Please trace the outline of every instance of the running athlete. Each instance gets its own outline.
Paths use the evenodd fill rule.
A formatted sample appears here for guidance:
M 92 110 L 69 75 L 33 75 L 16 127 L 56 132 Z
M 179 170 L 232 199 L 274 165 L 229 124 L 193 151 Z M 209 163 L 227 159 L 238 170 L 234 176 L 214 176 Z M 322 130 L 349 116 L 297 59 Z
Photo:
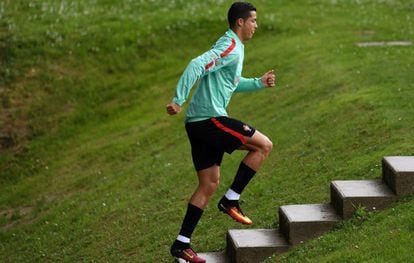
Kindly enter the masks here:
M 189 94 L 194 84 L 199 81 L 186 113 L 185 127 L 191 144 L 193 163 L 198 176 L 199 184 L 191 198 L 178 236 L 171 247 L 171 253 L 174 257 L 197 263 L 206 262 L 203 258 L 199 257 L 190 246 L 190 238 L 209 200 L 217 188 L 219 183 L 221 161 L 225 152 L 230 154 L 235 150 L 246 150 L 247 154 L 241 162 L 233 182 L 228 190 L 218 203 L 218 209 L 240 223 L 249 225 L 253 222 L 243 213 L 239 205 L 240 194 L 258 170 L 272 149 L 272 143 L 265 135 L 246 123 L 228 117 L 226 109 L 233 92 L 243 92 L 260 90 L 275 85 L 275 75 L 272 70 L 267 72 L 260 78 L 245 78 L 241 77 L 244 57 L 244 43 L 252 37 L 257 28 L 256 17 L 256 9 L 252 4 L 244 2 L 235 2 L 228 11 L 228 20 L 230 28 L 213 46 L 210 50 L 191 61 L 179 80 L 172 102 L 166 106 L 167 114 L 174 115 L 179 113 Z

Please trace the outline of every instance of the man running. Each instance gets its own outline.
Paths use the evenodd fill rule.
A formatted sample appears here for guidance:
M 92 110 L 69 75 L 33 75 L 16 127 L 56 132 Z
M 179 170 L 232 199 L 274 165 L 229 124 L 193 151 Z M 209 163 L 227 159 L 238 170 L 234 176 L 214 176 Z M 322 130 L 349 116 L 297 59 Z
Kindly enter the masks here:
M 235 2 L 228 11 L 228 20 L 230 29 L 220 38 L 211 49 L 191 61 L 182 75 L 177 85 L 175 95 L 171 103 L 166 106 L 167 114 L 174 115 L 179 113 L 194 84 L 199 81 L 186 113 L 185 127 L 191 144 L 193 163 L 198 176 L 199 184 L 191 198 L 178 236 L 171 247 L 171 254 L 176 258 L 180 258 L 190 262 L 206 262 L 193 251 L 190 245 L 191 236 L 208 202 L 218 186 L 220 174 L 220 166 L 225 151 L 230 154 L 235 150 L 246 150 L 247 154 L 241 162 L 233 182 L 228 190 L 218 203 L 218 209 L 232 217 L 235 221 L 248 225 L 253 223 L 242 211 L 238 201 L 243 190 L 261 166 L 264 161 L 272 150 L 272 142 L 264 135 L 250 125 L 228 117 L 226 109 L 233 92 L 243 92 L 260 90 L 275 85 L 275 75 L 272 70 L 267 72 L 260 78 L 245 78 L 241 77 L 244 57 L 244 43 L 252 37 L 257 28 L 256 17 L 256 9 L 252 4 L 244 2 Z

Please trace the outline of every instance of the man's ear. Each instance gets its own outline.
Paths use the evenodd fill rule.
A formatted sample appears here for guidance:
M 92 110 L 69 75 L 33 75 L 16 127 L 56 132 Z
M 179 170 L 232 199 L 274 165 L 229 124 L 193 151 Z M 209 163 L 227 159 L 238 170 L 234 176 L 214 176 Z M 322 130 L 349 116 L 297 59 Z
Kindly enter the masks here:
M 238 18 L 236 21 L 236 25 L 240 27 L 242 27 L 244 23 L 244 19 L 242 18 Z

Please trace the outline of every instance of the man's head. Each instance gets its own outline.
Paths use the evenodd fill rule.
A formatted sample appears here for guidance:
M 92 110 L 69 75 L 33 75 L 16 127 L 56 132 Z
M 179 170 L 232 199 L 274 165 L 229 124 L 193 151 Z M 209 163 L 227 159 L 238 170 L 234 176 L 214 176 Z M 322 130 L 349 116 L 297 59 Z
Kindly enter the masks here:
M 239 36 L 242 41 L 246 41 L 252 37 L 257 27 L 256 18 L 256 8 L 252 4 L 245 2 L 234 2 L 228 12 L 228 17 L 229 27 Z

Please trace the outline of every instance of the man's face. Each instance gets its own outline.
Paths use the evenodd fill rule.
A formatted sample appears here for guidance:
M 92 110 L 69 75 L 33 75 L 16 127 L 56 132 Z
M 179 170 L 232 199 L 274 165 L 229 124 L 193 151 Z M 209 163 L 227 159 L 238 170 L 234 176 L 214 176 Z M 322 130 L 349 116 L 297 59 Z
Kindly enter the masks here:
M 250 17 L 245 20 L 243 20 L 242 29 L 242 34 L 243 42 L 252 38 L 255 31 L 258 26 L 256 20 L 256 11 L 251 11 L 250 13 Z

